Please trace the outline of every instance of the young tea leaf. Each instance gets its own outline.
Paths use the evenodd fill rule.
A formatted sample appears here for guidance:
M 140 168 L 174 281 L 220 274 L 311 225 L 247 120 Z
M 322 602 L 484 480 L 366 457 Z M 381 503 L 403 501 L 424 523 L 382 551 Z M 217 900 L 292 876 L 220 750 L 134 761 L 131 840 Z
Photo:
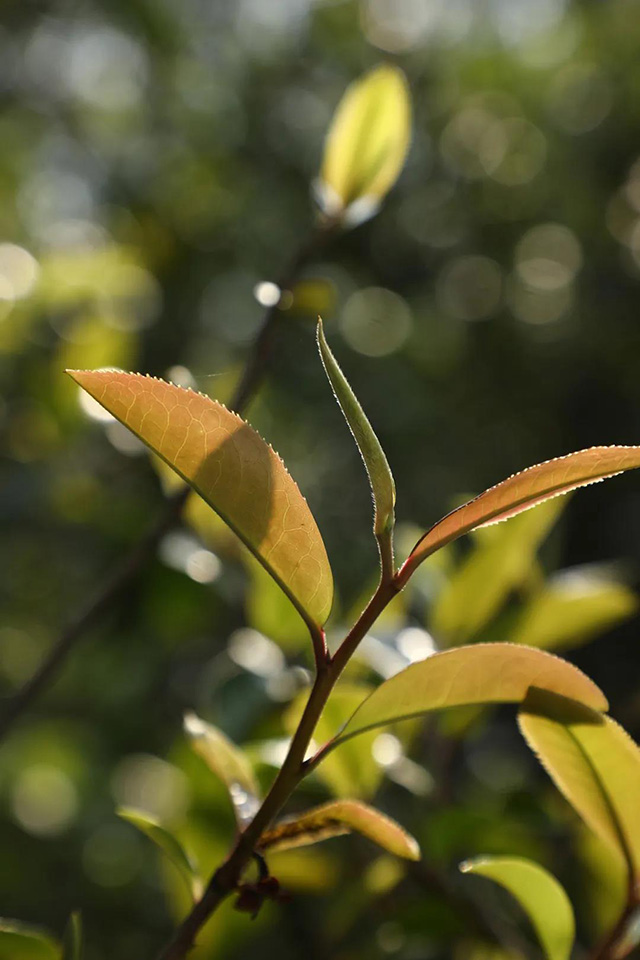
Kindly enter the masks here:
M 388 852 L 405 859 L 420 860 L 420 850 L 417 841 L 393 820 L 374 808 L 362 803 L 351 800 L 343 800 L 328 803 L 282 821 L 262 835 L 259 846 L 261 850 L 281 850 L 313 844 L 332 837 L 355 831 L 365 836 Z
M 142 375 L 108 371 L 68 371 L 75 381 L 164 460 L 203 497 L 237 534 L 284 590 L 305 620 L 314 628 L 323 624 L 330 612 L 333 592 L 332 575 L 322 538 L 305 500 L 276 453 L 249 425 L 222 405 L 201 394 Z
M 503 643 L 487 643 L 463 647 L 435 654 L 425 660 L 413 664 L 380 685 L 358 708 L 332 743 L 333 747 L 364 731 L 435 710 L 463 705 L 514 702 L 522 702 L 530 687 L 538 687 L 586 704 L 595 710 L 606 710 L 607 702 L 601 691 L 584 673 L 562 659 L 535 649 Z
M 506 520 L 549 499 L 640 466 L 640 446 L 611 446 L 589 448 L 530 467 L 489 489 L 447 515 L 433 526 L 417 543 L 400 573 L 400 582 L 404 583 L 423 560 L 446 544 L 476 528 Z
M 335 396 L 358 447 L 370 481 L 374 506 L 374 533 L 380 542 L 381 555 L 383 549 L 382 538 L 386 538 L 390 548 L 391 533 L 394 523 L 395 495 L 395 485 L 389 465 L 380 443 L 354 393 L 325 340 L 322 322 L 319 317 L 317 329 L 318 346 L 325 371 L 330 382 Z
M 61 952 L 61 945 L 48 933 L 30 925 L 17 921 L 0 918 L 0 960 L 12 960 L 17 957 L 24 958 L 24 960 L 60 960 Z
M 327 136 L 320 180 L 321 200 L 329 217 L 342 216 L 349 207 L 357 203 L 360 210 L 359 220 L 373 214 L 381 201 L 394 184 L 403 166 L 410 141 L 411 127 L 411 108 L 406 78 L 400 69 L 391 65 L 380 65 L 349 86 L 338 106 Z
M 118 816 L 130 823 L 151 840 L 175 866 L 184 880 L 194 901 L 198 899 L 202 892 L 202 883 L 192 862 L 179 840 L 175 837 L 154 818 L 142 811 L 126 808 L 119 808 L 117 812 Z
M 640 750 L 625 731 L 611 719 L 583 705 L 568 701 L 547 691 L 537 690 L 530 692 L 520 709 L 519 724 L 524 737 L 557 786 L 590 828 L 606 842 L 623 854 L 631 876 L 640 878 L 640 818 L 638 814 L 638 798 L 640 794 Z
M 83 932 L 81 915 L 79 911 L 75 911 L 71 914 L 64 933 L 62 960 L 82 960 L 83 950 Z
M 575 922 L 571 904 L 562 886 L 546 869 L 526 859 L 513 857 L 480 857 L 461 864 L 460 868 L 463 872 L 477 874 L 491 879 L 502 886 L 517 900 L 528 916 L 549 960 L 569 960 L 575 935 Z
M 184 729 L 189 737 L 194 751 L 202 757 L 214 774 L 220 778 L 226 786 L 239 823 L 243 824 L 254 816 L 259 805 L 259 791 L 250 762 L 244 753 L 217 728 L 200 719 L 195 713 L 189 712 L 184 717 Z

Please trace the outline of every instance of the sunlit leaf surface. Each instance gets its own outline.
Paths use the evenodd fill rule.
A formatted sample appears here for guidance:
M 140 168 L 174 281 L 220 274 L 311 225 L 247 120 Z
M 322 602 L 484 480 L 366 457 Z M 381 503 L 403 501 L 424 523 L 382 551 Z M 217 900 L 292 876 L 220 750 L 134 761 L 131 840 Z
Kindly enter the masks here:
M 391 65 L 381 65 L 350 85 L 338 106 L 327 136 L 321 175 L 322 198 L 325 208 L 330 215 L 340 214 L 357 201 L 368 204 L 371 213 L 396 181 L 404 163 L 410 140 L 411 114 L 409 95 L 405 77 L 401 70 Z
M 215 775 L 225 783 L 237 817 L 240 822 L 245 822 L 254 816 L 259 805 L 259 792 L 251 764 L 243 752 L 218 729 L 190 712 L 185 715 L 184 727 L 195 752 L 201 756 Z
M 550 654 L 526 647 L 498 643 L 473 645 L 435 654 L 427 659 L 413 664 L 380 685 L 356 711 L 336 739 L 337 744 L 363 731 L 416 715 L 443 708 L 483 703 L 520 702 L 525 698 L 530 687 L 538 687 L 587 704 L 595 710 L 606 710 L 607 702 L 599 688 L 584 674 L 571 664 Z
M 609 446 L 589 448 L 530 467 L 489 489 L 441 519 L 425 534 L 413 549 L 405 569 L 405 577 L 425 558 L 447 543 L 476 528 L 508 519 L 551 498 L 640 466 L 640 446 Z
M 461 864 L 461 871 L 477 874 L 491 879 L 506 889 L 520 904 L 528 916 L 533 926 L 549 960 L 569 960 L 575 934 L 575 922 L 571 904 L 564 889 L 550 873 L 539 865 L 523 858 L 509 857 L 480 857 Z
M 640 750 L 625 731 L 610 718 L 581 705 L 536 689 L 527 697 L 520 711 L 519 722 L 524 736 L 557 786 L 589 826 L 604 840 L 623 853 L 630 870 L 636 876 L 640 876 L 640 818 L 638 814 L 638 798 L 640 794 Z
M 238 535 L 278 582 L 305 618 L 315 624 L 322 624 L 330 612 L 333 591 L 332 576 L 323 541 L 305 500 L 276 453 L 247 423 L 218 403 L 203 395 L 146 376 L 109 371 L 69 371 L 76 382 L 160 456 L 210 504 Z
M 154 818 L 142 811 L 126 808 L 120 808 L 117 812 L 120 817 L 133 825 L 152 841 L 175 866 L 186 883 L 194 901 L 201 895 L 202 886 L 201 881 L 191 860 L 178 839 L 165 828 Z
M 379 811 L 363 803 L 350 800 L 343 800 L 328 803 L 282 821 L 261 836 L 260 847 L 264 850 L 273 849 L 278 850 L 310 845 L 335 836 L 354 831 L 358 832 L 389 852 L 406 859 L 416 860 L 420 859 L 420 850 L 416 841 L 396 822 Z

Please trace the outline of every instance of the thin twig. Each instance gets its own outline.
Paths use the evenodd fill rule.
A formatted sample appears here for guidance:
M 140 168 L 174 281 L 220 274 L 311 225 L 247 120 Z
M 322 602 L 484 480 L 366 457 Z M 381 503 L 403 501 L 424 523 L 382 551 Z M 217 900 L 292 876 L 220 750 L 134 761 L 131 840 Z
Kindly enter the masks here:
M 54 680 L 81 639 L 112 609 L 114 604 L 148 564 L 165 534 L 179 522 L 191 488 L 185 487 L 167 499 L 165 508 L 159 519 L 109 577 L 93 597 L 63 630 L 34 674 L 10 701 L 0 720 L 0 742 L 4 739 L 17 721 Z M 237 413 L 244 412 L 261 384 L 266 373 L 281 312 L 277 303 L 268 308 L 245 368 L 229 406 Z M 334 230 L 334 224 L 327 221 L 318 223 L 308 239 L 297 250 L 278 283 L 281 290 L 288 290 L 296 281 L 302 268 L 320 249 Z

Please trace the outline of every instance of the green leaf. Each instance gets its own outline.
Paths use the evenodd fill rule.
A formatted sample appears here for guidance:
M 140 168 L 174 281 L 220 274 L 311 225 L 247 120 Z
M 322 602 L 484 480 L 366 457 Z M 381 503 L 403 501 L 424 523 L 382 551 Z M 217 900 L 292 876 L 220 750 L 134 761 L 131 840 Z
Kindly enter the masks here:
M 60 960 L 61 946 L 54 937 L 36 927 L 13 920 L 4 919 L 0 918 L 0 960 Z
M 336 398 L 358 447 L 368 475 L 372 492 L 374 508 L 374 534 L 379 538 L 389 535 L 394 525 L 395 494 L 395 485 L 389 465 L 383 450 L 364 412 L 332 353 L 326 341 L 323 330 L 322 320 L 318 317 L 317 334 L 319 350 L 324 367 Z
M 434 525 L 417 543 L 400 573 L 400 582 L 404 584 L 421 561 L 449 542 L 477 528 L 506 520 L 549 499 L 640 466 L 640 446 L 610 446 L 589 448 L 530 467 L 489 489 L 450 513 Z
M 569 960 L 575 936 L 575 922 L 571 904 L 562 886 L 547 870 L 527 859 L 512 857 L 480 857 L 461 864 L 460 869 L 464 872 L 480 875 L 491 879 L 502 886 L 517 900 L 528 916 L 549 960 Z
M 597 710 L 606 710 L 607 702 L 599 688 L 581 671 L 562 659 L 535 649 L 503 643 L 488 643 L 458 648 L 433 655 L 427 659 L 413 664 L 380 685 L 358 708 L 333 743 L 332 747 L 364 731 L 435 710 L 457 706 L 488 703 L 521 702 L 525 698 L 530 687 L 535 686 L 587 704 Z
M 420 850 L 417 841 L 393 820 L 374 808 L 362 803 L 351 800 L 342 800 L 328 803 L 281 821 L 262 835 L 259 844 L 261 850 L 280 850 L 310 845 L 332 837 L 355 831 L 363 835 L 388 852 L 405 859 L 420 860 Z
M 633 591 L 623 584 L 588 568 L 579 568 L 563 572 L 550 579 L 538 594 L 533 597 L 519 616 L 510 636 L 510 641 L 546 649 L 566 649 L 585 642 L 633 615 L 638 610 L 638 600 Z
M 164 460 L 203 497 L 236 533 L 279 584 L 311 627 L 316 628 L 324 623 L 330 612 L 333 593 L 332 575 L 322 538 L 305 500 L 277 454 L 246 422 L 220 404 L 201 394 L 147 376 L 110 371 L 68 371 L 75 381 Z
M 535 690 L 525 700 L 519 713 L 519 723 L 523 735 L 559 789 L 591 829 L 615 849 L 623 854 L 631 876 L 640 878 L 640 818 L 638 814 L 638 799 L 640 795 L 640 750 L 625 731 L 610 718 L 588 708 L 547 692 Z
M 334 795 L 341 798 L 348 797 L 367 798 L 372 796 L 383 778 L 383 771 L 372 755 L 372 748 L 378 734 L 374 731 L 364 735 L 362 741 L 349 742 L 326 758 L 318 768 L 317 773 Z M 321 715 L 314 733 L 314 739 L 316 746 L 332 739 L 372 690 L 369 685 L 342 681 L 332 693 Z M 304 690 L 294 699 L 284 715 L 283 720 L 287 733 L 292 736 L 296 729 L 308 698 L 308 691 Z
M 563 507 L 562 500 L 554 499 L 492 531 L 494 535 L 475 544 L 469 555 L 457 569 L 439 596 L 432 610 L 430 629 L 439 638 L 444 638 L 448 646 L 464 643 L 477 634 L 494 616 L 509 593 L 528 579 L 537 548 L 557 519 Z
M 67 924 L 64 935 L 62 960 L 82 960 L 83 948 L 83 932 L 81 915 L 79 911 L 74 911 L 71 915 Z
M 184 728 L 196 753 L 202 757 L 214 774 L 220 778 L 226 786 L 238 820 L 242 825 L 254 816 L 259 805 L 259 791 L 251 764 L 245 755 L 224 733 L 214 726 L 205 722 L 192 712 L 188 712 L 184 719 Z
M 327 136 L 320 180 L 321 200 L 328 215 L 332 217 L 342 215 L 354 202 L 367 207 L 367 214 L 371 215 L 394 184 L 403 166 L 409 145 L 411 132 L 411 107 L 406 79 L 400 68 L 385 64 L 377 67 L 349 86 L 338 106 Z
M 165 828 L 153 817 L 144 812 L 130 808 L 120 808 L 116 811 L 118 816 L 130 823 L 151 840 L 175 866 L 187 885 L 194 902 L 199 898 L 202 892 L 202 883 L 192 862 L 179 840 Z

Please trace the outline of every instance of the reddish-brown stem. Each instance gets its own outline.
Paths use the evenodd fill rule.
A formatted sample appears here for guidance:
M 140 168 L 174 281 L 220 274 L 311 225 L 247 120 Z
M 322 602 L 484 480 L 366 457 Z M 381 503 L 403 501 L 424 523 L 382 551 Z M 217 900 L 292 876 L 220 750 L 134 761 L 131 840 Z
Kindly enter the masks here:
M 307 750 L 319 718 L 333 688 L 353 652 L 382 611 L 398 592 L 397 584 L 392 580 L 386 582 L 382 581 L 369 603 L 332 658 L 320 665 L 303 714 L 293 738 L 286 758 L 257 814 L 238 839 L 227 859 L 212 876 L 203 896 L 183 922 L 171 942 L 159 955 L 158 960 L 183 960 L 191 949 L 199 931 L 221 902 L 235 889 L 261 835 L 281 810 L 297 786 L 315 764 L 315 758 L 305 761 Z
M 156 523 L 107 579 L 93 597 L 61 633 L 32 677 L 10 701 L 0 719 L 0 741 L 6 736 L 15 723 L 54 680 L 81 639 L 107 615 L 125 591 L 151 560 L 162 537 L 180 520 L 190 490 L 186 487 L 168 499 L 164 511 Z M 260 331 L 229 406 L 238 413 L 244 412 L 261 384 L 266 372 L 281 312 L 277 304 L 266 311 Z M 303 266 L 320 250 L 337 225 L 325 220 L 318 223 L 307 241 L 297 250 L 277 284 L 285 291 L 295 283 Z M 317 664 L 326 660 L 326 647 L 322 633 L 311 629 Z

